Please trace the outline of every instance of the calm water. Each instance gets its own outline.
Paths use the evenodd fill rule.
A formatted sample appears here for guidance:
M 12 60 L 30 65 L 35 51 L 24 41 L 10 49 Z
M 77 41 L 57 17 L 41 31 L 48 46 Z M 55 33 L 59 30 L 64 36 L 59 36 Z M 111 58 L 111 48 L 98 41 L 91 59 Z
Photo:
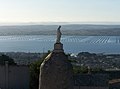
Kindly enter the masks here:
M 120 53 L 120 36 L 62 36 L 62 38 L 61 40 L 64 45 L 64 51 L 68 53 L 74 53 L 85 52 L 102 53 Z M 43 52 L 43 51 L 45 52 L 49 50 L 52 50 L 53 48 L 53 44 L 54 46 L 56 36 L 54 35 L 49 36 L 43 35 L 38 35 L 36 36 L 0 36 L 0 51 L 3 52 L 13 52 L 11 51 L 18 52 Z

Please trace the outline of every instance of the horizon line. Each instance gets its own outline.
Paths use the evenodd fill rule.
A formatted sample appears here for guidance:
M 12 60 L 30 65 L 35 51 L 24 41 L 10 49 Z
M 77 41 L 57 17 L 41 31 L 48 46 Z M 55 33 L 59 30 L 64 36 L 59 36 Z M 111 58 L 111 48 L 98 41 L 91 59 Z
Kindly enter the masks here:
M 79 24 L 77 25 L 82 24 L 80 25 L 84 24 L 88 25 L 86 24 L 91 25 L 89 24 L 93 25 L 91 24 L 96 25 L 120 25 L 120 22 L 116 22 L 110 21 L 112 22 L 108 21 L 82 21 L 84 22 L 80 21 L 82 22 L 78 21 L 70 22 L 71 21 L 66 22 L 68 21 L 64 22 L 65 21 L 61 22 L 57 21 L 59 22 L 56 21 L 45 21 L 47 22 L 43 21 L 44 22 L 0 22 L 0 26 L 4 26 L 5 24 L 5 26 L 10 25 L 69 25 L 70 23 L 70 25 L 74 24 L 72 25 Z

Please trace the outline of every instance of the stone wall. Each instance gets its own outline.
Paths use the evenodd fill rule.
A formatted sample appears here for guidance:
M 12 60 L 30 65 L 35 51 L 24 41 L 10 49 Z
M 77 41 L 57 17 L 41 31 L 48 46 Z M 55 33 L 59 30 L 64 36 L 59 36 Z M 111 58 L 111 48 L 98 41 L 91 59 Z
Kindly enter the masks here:
M 0 89 L 29 89 L 29 67 L 27 66 L 16 66 L 2 65 L 4 66 L 0 66 Z

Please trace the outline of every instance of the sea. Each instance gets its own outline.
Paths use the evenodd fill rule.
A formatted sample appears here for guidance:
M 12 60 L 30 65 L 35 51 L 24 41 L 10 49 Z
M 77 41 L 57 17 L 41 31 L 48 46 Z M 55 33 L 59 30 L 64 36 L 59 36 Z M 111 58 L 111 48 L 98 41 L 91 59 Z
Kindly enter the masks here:
M 116 54 L 120 54 L 120 36 L 72 36 L 62 35 L 61 42 L 63 45 L 65 53 L 72 53 L 76 54 L 80 52 L 84 52 L 97 53 Z M 0 52 L 34 52 L 38 53 L 37 52 L 41 53 L 46 52 L 49 50 L 53 51 L 55 40 L 56 42 L 56 35 L 14 35 L 12 36 L 0 36 Z

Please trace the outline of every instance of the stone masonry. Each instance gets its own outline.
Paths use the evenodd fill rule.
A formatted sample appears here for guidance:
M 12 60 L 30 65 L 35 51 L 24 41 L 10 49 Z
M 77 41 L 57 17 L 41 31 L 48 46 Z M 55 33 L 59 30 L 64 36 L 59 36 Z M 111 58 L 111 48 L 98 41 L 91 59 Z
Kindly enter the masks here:
M 71 63 L 68 61 L 68 57 L 65 54 L 63 48 L 63 44 L 61 42 L 57 43 L 57 41 L 54 45 L 54 49 L 44 60 L 40 67 L 39 85 L 39 89 L 73 89 L 73 71 Z

